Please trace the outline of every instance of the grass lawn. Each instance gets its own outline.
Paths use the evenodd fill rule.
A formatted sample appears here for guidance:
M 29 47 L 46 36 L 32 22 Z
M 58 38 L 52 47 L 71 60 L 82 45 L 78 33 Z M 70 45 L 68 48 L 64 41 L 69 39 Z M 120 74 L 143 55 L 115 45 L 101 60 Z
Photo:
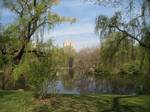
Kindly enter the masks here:
M 1 91 L 0 94 L 0 112 L 34 112 L 33 109 L 34 108 L 38 107 L 41 105 L 47 105 L 50 111 L 48 112 L 150 112 L 150 96 L 147 95 L 130 97 L 126 96 L 118 95 L 110 95 L 96 94 L 76 95 L 56 95 L 45 100 L 37 100 L 33 98 L 32 92 L 27 92 L 11 91 Z M 39 111 L 42 112 L 46 112 L 44 111 Z

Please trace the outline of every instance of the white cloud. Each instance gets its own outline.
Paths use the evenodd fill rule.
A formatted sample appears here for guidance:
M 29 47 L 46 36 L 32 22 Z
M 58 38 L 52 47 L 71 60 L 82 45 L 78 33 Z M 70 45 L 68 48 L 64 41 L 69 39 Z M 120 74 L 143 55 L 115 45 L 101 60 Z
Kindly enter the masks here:
M 94 33 L 94 25 L 92 24 L 79 24 L 77 25 L 72 25 L 65 28 L 60 29 L 60 28 L 56 30 L 50 31 L 45 34 L 45 39 L 49 37 L 61 37 L 73 35 L 88 34 L 86 33 L 90 34 L 88 33 Z

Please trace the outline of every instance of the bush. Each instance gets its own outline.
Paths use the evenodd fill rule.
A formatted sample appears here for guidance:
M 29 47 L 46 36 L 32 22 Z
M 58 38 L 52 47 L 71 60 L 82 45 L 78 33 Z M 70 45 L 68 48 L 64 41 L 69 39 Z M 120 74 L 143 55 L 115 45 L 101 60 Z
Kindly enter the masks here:
M 98 78 L 105 78 L 113 76 L 111 75 L 113 74 L 109 71 L 108 70 L 96 69 L 95 72 L 95 76 Z
M 137 64 L 132 64 L 128 63 L 130 64 L 126 64 L 122 67 L 120 69 L 118 73 L 118 75 L 124 78 L 126 77 L 127 78 L 131 78 L 139 76 L 141 74 L 139 65 Z
M 140 70 L 140 66 L 138 64 L 134 63 L 130 63 L 123 65 L 120 69 L 117 74 L 119 82 L 119 85 L 122 89 L 123 87 L 126 88 L 126 91 L 130 91 L 129 92 L 138 94 L 141 93 L 142 90 L 141 89 L 142 84 L 143 86 L 142 82 L 143 78 L 142 80 L 142 74 L 141 76 L 142 72 Z

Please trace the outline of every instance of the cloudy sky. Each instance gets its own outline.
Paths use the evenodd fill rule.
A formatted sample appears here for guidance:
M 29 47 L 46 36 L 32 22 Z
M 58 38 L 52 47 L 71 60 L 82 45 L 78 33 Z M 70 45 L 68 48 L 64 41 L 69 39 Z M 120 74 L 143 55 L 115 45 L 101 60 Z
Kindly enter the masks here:
M 109 16 L 113 15 L 113 14 L 115 10 L 107 7 L 95 5 L 87 2 L 84 1 L 86 0 L 61 0 L 60 4 L 56 6 L 53 7 L 53 11 L 63 16 L 73 17 L 77 19 L 77 22 L 73 24 L 66 23 L 58 25 L 55 26 L 51 31 L 47 31 L 45 34 L 44 39 L 46 40 L 50 38 L 51 38 L 54 40 L 55 44 L 57 44 L 60 46 L 62 46 L 64 41 L 68 40 L 71 41 L 75 44 L 76 49 L 79 50 L 86 47 L 90 47 L 94 46 L 99 45 L 99 38 L 94 32 L 95 22 L 95 18 L 99 15 L 101 14 Z M 4 23 L 8 23 L 13 21 L 13 14 L 11 14 L 8 10 L 4 9 L 0 12 L 2 12 L 2 16 L 1 21 Z

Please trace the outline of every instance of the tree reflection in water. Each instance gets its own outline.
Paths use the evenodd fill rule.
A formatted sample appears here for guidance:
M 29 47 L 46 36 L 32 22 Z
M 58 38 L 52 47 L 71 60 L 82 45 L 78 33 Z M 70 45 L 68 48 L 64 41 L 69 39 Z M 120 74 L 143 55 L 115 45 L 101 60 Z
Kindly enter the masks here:
M 120 79 L 118 80 L 106 77 L 97 77 L 93 74 L 89 74 L 75 73 L 72 70 L 71 73 L 73 74 L 67 74 L 67 72 L 58 76 L 58 78 L 55 83 L 55 91 L 58 93 L 71 94 L 75 94 L 92 93 L 115 93 L 126 94 L 130 94 L 135 92 L 135 88 L 132 83 L 126 84 L 128 83 L 123 84 L 125 83 Z M 51 91 L 50 89 L 49 91 Z

